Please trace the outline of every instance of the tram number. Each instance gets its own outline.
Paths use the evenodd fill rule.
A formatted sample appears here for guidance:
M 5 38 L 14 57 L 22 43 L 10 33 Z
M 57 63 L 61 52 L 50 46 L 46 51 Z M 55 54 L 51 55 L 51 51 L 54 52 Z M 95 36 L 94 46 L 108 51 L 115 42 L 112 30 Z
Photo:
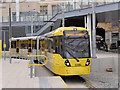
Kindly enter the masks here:
M 75 66 L 81 66 L 81 64 L 75 64 Z

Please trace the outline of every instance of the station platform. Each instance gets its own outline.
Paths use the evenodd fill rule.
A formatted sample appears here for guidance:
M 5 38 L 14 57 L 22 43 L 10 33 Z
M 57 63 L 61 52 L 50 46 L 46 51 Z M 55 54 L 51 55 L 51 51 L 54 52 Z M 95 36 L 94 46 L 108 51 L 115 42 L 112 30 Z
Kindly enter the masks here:
M 2 88 L 66 88 L 65 85 L 64 81 L 58 76 L 54 76 L 51 74 L 48 73 L 50 72 L 44 71 L 47 73 L 44 73 L 44 76 L 36 77 L 35 76 L 32 78 L 30 78 L 30 69 L 28 68 L 28 64 L 29 60 L 13 59 L 12 60 L 12 64 L 9 63 L 9 59 L 6 59 L 5 62 L 2 58 L 0 61 L 0 63 L 2 66 L 2 70 L 0 72 L 2 72 L 2 75 L 1 74 L 0 76 L 2 76 L 2 84 Z M 43 68 L 40 70 L 44 72 Z M 47 75 L 48 74 L 50 75 Z

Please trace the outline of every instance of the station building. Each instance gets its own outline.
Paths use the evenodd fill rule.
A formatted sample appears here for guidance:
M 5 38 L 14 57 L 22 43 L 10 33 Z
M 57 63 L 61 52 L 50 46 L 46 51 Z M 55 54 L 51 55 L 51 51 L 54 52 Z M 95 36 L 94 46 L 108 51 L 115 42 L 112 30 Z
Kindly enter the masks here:
M 0 18 L 1 22 L 7 23 L 8 21 L 9 23 L 9 3 L 11 6 L 11 17 L 12 22 L 31 22 L 33 17 L 33 21 L 40 21 L 40 25 L 38 25 L 34 26 L 34 30 L 36 30 L 41 27 L 44 23 L 44 21 L 48 21 L 57 14 L 57 13 L 62 11 L 62 1 L 64 2 L 64 9 L 69 9 L 68 11 L 73 9 L 75 7 L 75 8 L 79 8 L 82 0 L 20 0 L 19 1 L 19 3 L 15 2 L 19 0 L 1 0 L 0 1 L 0 10 L 2 13 L 1 17 Z M 96 16 L 97 22 L 98 20 L 96 27 L 97 27 L 96 29 L 97 31 L 95 32 L 99 33 L 110 46 L 111 43 L 115 43 L 119 40 L 120 36 L 120 17 L 119 18 L 120 12 L 118 11 L 112 11 L 114 12 L 109 12 L 98 14 Z M 31 25 L 29 26 L 24 26 L 20 27 L 18 26 L 12 27 L 13 33 L 12 31 L 13 37 L 27 36 L 26 35 L 26 34 L 31 32 Z M 74 3 L 76 2 L 78 1 L 80 2 L 75 5 L 77 6 L 74 6 L 73 2 Z M 99 2 L 99 0 L 97 0 L 99 4 L 100 3 L 104 3 L 104 0 Z M 109 2 L 113 0 L 105 0 Z M 86 4 L 84 1 L 84 6 L 86 6 Z M 84 23 L 84 20 L 81 22 Z M 8 36 L 8 33 L 5 34 Z M 116 16 L 117 14 L 117 18 Z M 7 28 L 8 30 L 8 27 Z M 101 33 L 103 34 L 100 34 Z M 8 40 L 7 41 L 8 43 Z

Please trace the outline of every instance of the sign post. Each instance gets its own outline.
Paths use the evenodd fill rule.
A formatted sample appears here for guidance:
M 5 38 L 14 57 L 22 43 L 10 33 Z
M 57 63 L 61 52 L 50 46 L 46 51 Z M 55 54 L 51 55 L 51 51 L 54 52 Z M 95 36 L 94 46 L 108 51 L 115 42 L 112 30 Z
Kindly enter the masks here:
M 95 0 L 93 0 L 92 5 L 92 17 L 93 29 L 92 35 L 93 33 L 92 38 L 93 36 L 93 43 L 92 46 L 93 44 L 92 57 L 95 58 L 96 58 L 96 20 L 95 7 Z

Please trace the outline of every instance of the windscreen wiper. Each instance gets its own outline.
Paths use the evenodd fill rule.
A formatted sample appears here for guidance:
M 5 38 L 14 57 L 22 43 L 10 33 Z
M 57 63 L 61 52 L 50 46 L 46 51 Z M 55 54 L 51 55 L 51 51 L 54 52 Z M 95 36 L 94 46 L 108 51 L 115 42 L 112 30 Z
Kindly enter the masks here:
M 80 61 L 73 55 L 66 49 L 67 52 L 78 62 Z

